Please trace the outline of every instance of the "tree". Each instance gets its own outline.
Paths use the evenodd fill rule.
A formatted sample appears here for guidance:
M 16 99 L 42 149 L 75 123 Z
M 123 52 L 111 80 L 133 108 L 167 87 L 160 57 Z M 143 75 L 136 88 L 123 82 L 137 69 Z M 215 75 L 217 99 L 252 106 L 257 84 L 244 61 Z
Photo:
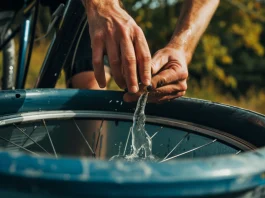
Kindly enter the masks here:
M 207 30 L 203 36 L 197 48 L 190 66 L 190 78 L 195 80 L 199 83 L 204 78 L 208 78 L 227 90 L 228 89 L 236 95 L 247 91 L 253 85 L 261 89 L 265 82 L 265 62 L 264 55 L 265 35 L 264 31 L 265 27 L 265 10 L 262 6 L 260 1 L 252 0 L 227 0 L 222 1 Z M 152 53 L 164 46 L 170 38 L 177 22 L 181 5 L 180 1 L 169 0 L 165 1 L 161 0 L 145 0 L 139 1 L 129 0 L 125 2 L 125 8 L 134 16 L 137 23 L 141 26 L 144 31 Z

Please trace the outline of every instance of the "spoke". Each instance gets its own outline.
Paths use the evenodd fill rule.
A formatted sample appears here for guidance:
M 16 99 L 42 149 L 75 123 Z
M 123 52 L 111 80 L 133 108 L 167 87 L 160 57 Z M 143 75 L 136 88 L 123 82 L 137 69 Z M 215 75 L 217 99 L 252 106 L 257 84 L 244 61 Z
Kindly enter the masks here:
M 84 135 L 77 124 L 75 120 L 73 119 L 74 122 L 76 127 L 84 140 L 86 143 L 88 147 L 92 153 L 93 156 L 95 156 L 95 153 L 86 139 Z
M 166 160 L 171 153 L 179 146 L 190 133 L 187 133 L 176 145 L 165 157 L 163 160 Z
M 15 143 L 10 141 L 5 138 L 0 136 L 0 140 L 1 139 L 9 143 L 22 149 L 23 150 L 35 155 L 40 156 L 38 154 L 23 147 Z
M 125 156 L 127 148 L 128 143 L 130 136 L 130 135 L 132 132 L 132 128 L 131 126 L 127 137 L 126 143 L 124 149 L 123 156 Z
M 243 151 L 239 150 L 240 151 L 236 152 L 236 156 L 237 155 Z
M 160 162 L 158 163 L 163 163 L 164 162 L 178 157 L 194 151 L 200 149 L 213 143 L 217 141 L 217 139 L 214 139 L 214 140 L 203 145 L 190 150 L 177 155 L 163 160 Z
M 100 126 L 99 131 L 98 129 L 99 132 L 96 144 L 95 149 L 96 152 L 98 145 L 101 133 L 103 127 L 104 119 L 103 119 Z
M 160 129 L 160 130 L 156 131 L 150 138 L 152 140 L 158 133 L 158 131 L 159 133 L 161 129 L 163 129 L 163 125 Z
M 38 143 L 33 139 L 26 133 L 20 128 L 15 124 L 13 123 L 14 126 L 21 132 L 29 139 L 38 146 L 45 152 L 50 155 L 52 155 L 47 151 Z
M 44 119 L 42 120 L 45 128 L 50 142 L 53 150 L 54 152 L 55 157 L 58 158 L 55 148 L 49 133 L 45 120 Z
M 31 137 L 34 132 L 37 128 L 38 127 L 34 127 L 32 131 L 29 135 Z M 29 139 L 28 137 L 23 143 L 22 146 L 23 147 Z M 38 141 L 38 138 L 37 139 Z
M 99 158 L 101 154 L 102 144 L 103 135 L 100 135 L 100 143 L 99 152 L 99 156 L 98 156 Z

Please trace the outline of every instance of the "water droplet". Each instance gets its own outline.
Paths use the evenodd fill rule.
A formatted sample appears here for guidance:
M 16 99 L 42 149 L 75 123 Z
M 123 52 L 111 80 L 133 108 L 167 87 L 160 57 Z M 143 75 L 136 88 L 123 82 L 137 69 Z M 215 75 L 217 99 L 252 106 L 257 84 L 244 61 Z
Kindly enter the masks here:
M 121 141 L 119 145 L 118 156 L 120 156 L 121 155 L 121 151 L 122 143 Z

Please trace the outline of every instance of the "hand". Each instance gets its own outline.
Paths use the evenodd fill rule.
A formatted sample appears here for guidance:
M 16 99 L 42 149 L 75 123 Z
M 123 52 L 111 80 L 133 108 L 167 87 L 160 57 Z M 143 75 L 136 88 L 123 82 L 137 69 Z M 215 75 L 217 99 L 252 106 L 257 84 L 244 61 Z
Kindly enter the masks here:
M 106 82 L 104 73 L 103 58 L 104 54 L 108 55 L 110 65 L 114 79 L 119 87 L 123 89 L 127 87 L 129 92 L 134 93 L 139 92 L 137 72 L 142 83 L 149 86 L 151 82 L 151 57 L 148 45 L 144 35 L 141 29 L 127 12 L 120 7 L 118 0 L 94 0 L 86 0 L 85 2 L 87 13 L 91 39 L 95 77 L 100 87 L 102 88 L 106 86 Z
M 168 46 L 158 51 L 154 56 L 152 60 L 152 75 L 153 73 L 152 84 L 153 90 L 149 93 L 148 102 L 158 103 L 171 100 L 185 95 L 185 91 L 187 90 L 187 85 L 188 71 L 186 58 L 185 54 L 183 50 L 175 49 Z M 142 92 L 138 92 L 137 94 L 133 94 L 127 93 L 124 96 L 124 100 L 127 102 L 132 102 L 137 100 Z

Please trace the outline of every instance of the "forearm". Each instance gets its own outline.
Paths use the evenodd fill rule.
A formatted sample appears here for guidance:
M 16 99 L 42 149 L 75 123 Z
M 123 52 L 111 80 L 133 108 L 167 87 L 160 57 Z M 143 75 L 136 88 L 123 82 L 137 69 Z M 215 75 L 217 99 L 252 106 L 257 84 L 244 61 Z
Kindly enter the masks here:
M 113 7 L 117 6 L 119 7 L 123 7 L 122 4 L 121 0 L 82 0 L 83 3 L 86 9 L 87 15 L 89 17 L 94 15 L 101 10 L 103 11 L 107 11 L 109 7 Z
M 186 55 L 187 63 L 191 62 L 192 55 L 195 49 L 200 38 L 206 29 L 219 3 L 219 0 L 184 0 L 184 1 L 178 22 L 175 30 L 171 40 L 168 45 L 175 48 L 182 48 Z

